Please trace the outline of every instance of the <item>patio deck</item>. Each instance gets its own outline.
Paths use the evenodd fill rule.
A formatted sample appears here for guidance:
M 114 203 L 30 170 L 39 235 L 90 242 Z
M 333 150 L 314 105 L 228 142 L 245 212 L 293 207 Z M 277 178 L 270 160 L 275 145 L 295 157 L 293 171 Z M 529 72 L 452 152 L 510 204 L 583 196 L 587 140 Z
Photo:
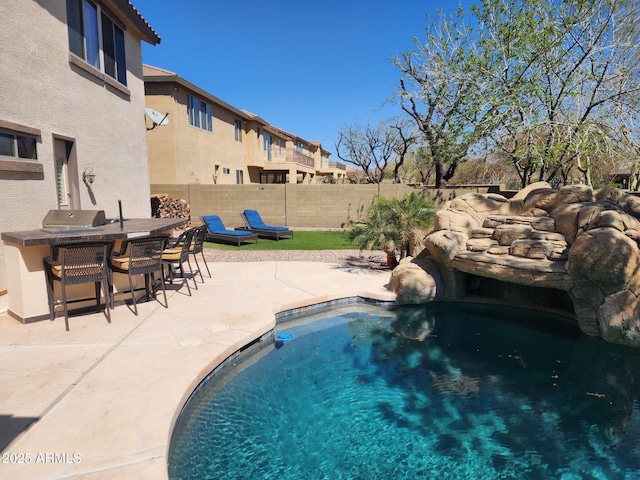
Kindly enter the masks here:
M 206 278 L 190 298 L 184 290 L 168 290 L 169 310 L 155 302 L 140 303 L 138 318 L 124 305 L 116 306 L 109 325 L 102 312 L 70 317 L 70 332 L 65 332 L 63 318 L 23 325 L 0 310 L 0 447 L 4 447 L 0 460 L 0 478 L 72 478 L 80 476 L 85 479 L 128 478 L 167 478 L 167 451 L 173 424 L 187 396 L 206 374 L 237 349 L 274 328 L 274 312 L 334 299 L 355 296 L 391 301 L 396 297 L 385 288 L 391 272 L 325 263 L 268 261 L 243 263 L 209 263 L 213 278 Z

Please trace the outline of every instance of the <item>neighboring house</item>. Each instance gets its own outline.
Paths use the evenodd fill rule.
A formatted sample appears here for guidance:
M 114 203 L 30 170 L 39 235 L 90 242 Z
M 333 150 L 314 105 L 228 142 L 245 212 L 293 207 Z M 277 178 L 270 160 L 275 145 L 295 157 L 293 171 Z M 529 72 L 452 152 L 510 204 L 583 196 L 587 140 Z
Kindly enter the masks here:
M 345 164 L 329 160 L 329 153 L 322 149 L 320 142 L 313 142 L 319 147 L 320 157 L 319 163 L 317 167 L 317 174 L 325 183 L 344 183 L 346 180 L 346 175 L 347 169 Z
M 329 162 L 330 153 L 324 150 L 319 142 L 310 142 L 274 126 L 257 115 L 234 107 L 174 73 L 157 67 L 144 65 L 144 74 L 146 105 L 163 116 L 169 111 L 168 125 L 154 127 L 151 119 L 147 118 L 150 179 L 151 185 L 166 184 L 186 184 L 301 183 L 305 184 L 316 183 L 316 175 L 329 175 L 340 181 L 344 178 L 346 171 L 344 165 Z
M 150 217 L 150 194 L 146 139 L 141 41 L 158 44 L 161 39 L 128 0 L 1 0 L 0 9 L 0 232 L 38 229 L 50 209 L 104 210 L 108 218 L 118 216 L 118 200 L 122 201 L 124 217 Z M 4 245 L 0 242 L 0 294 L 6 290 Z

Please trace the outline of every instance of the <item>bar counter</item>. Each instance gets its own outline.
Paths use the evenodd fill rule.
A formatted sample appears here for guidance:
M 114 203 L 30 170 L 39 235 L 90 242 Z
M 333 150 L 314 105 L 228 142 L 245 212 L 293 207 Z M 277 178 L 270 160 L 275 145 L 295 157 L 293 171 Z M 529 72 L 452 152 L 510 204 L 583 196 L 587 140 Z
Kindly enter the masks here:
M 50 244 L 71 241 L 114 241 L 119 242 L 132 238 L 163 233 L 171 233 L 173 229 L 187 223 L 188 219 L 164 218 L 148 218 L 146 219 L 125 219 L 121 229 L 119 222 L 96 227 L 76 228 L 72 227 L 55 229 L 56 234 L 41 229 L 15 232 L 2 232 L 0 238 L 4 241 L 7 277 L 8 314 L 24 323 L 50 318 L 43 263 L 43 257 L 50 255 Z

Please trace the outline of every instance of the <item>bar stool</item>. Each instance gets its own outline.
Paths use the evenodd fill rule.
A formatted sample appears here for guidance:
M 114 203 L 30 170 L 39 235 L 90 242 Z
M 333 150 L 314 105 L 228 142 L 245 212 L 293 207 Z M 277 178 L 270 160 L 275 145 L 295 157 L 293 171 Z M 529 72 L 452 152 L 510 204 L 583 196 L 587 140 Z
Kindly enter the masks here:
M 156 281 L 153 273 L 158 273 L 160 283 L 162 287 L 164 299 L 164 308 L 168 307 L 163 271 L 162 255 L 164 250 L 168 235 L 158 235 L 154 236 L 142 237 L 124 242 L 119 252 L 109 260 L 112 273 L 120 273 L 128 276 L 130 290 L 135 315 L 138 315 L 135 291 L 133 284 L 133 277 L 139 275 L 144 275 L 146 298 L 150 299 L 150 285 L 153 292 L 153 298 L 156 298 Z M 113 294 L 111 300 L 113 309 Z
M 53 321 L 55 317 L 55 306 L 63 305 L 66 331 L 69 331 L 68 312 L 68 304 L 85 301 L 91 298 L 85 298 L 69 300 L 67 296 L 67 286 L 88 283 L 95 283 L 96 312 L 100 310 L 100 286 L 102 286 L 105 301 L 104 310 L 108 323 L 111 323 L 109 307 L 110 303 L 109 271 L 107 262 L 113 246 L 113 242 L 78 242 L 63 244 L 55 244 L 51 246 L 51 255 L 43 259 L 44 268 L 47 281 L 47 289 L 49 305 L 50 320 Z M 60 282 L 62 297 L 61 301 L 56 301 L 54 293 L 54 285 L 56 281 Z
M 206 258 L 204 254 L 204 243 L 206 235 L 208 231 L 207 225 L 202 225 L 202 226 L 194 228 L 195 232 L 193 238 L 191 247 L 190 252 L 193 257 L 196 264 L 196 268 L 201 278 L 202 283 L 204 283 L 204 279 L 202 274 L 202 270 L 199 264 L 197 255 L 200 254 L 204 263 L 204 265 L 207 270 L 209 278 L 211 278 L 211 274 L 208 266 L 206 262 Z
M 189 295 L 191 297 L 191 290 L 188 282 L 188 278 L 184 268 L 184 263 L 188 264 L 191 278 L 194 282 L 195 289 L 199 289 L 195 280 L 195 273 L 189 260 L 190 250 L 195 232 L 194 227 L 182 233 L 176 240 L 165 248 L 162 255 L 163 264 L 167 265 L 170 281 L 173 284 L 174 271 L 176 268 L 180 271 L 180 275 L 183 279 L 183 283 L 186 284 Z

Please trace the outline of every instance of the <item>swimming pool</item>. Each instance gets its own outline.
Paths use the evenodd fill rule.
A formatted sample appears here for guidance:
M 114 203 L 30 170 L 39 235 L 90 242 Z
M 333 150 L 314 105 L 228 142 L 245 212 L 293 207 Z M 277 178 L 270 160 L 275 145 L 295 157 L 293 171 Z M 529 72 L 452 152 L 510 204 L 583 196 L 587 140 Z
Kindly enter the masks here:
M 188 402 L 175 427 L 169 454 L 170 479 L 345 479 L 366 478 L 395 479 L 434 478 L 438 476 L 449 479 L 558 478 L 566 480 L 593 478 L 637 478 L 640 462 L 640 352 L 581 335 L 576 325 L 561 318 L 524 310 L 476 306 L 435 304 L 391 310 L 367 305 L 342 308 L 279 325 L 277 329 L 293 335 L 291 340 L 258 350 L 203 384 Z

